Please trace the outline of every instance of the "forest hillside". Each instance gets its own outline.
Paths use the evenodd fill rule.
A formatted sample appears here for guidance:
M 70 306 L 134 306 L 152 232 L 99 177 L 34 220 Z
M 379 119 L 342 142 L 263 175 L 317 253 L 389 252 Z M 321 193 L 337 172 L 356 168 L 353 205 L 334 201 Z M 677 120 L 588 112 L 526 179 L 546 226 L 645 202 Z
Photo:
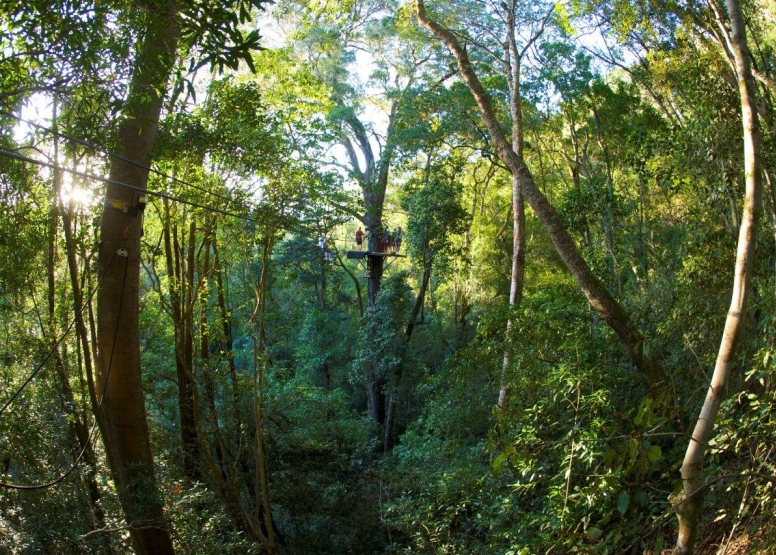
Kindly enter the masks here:
M 776 7 L 772 0 L 576 0 L 569 2 L 510 0 L 134 0 L 0 1 L 0 535 L 0 553 L 277 554 L 705 554 L 776 553 L 776 122 Z

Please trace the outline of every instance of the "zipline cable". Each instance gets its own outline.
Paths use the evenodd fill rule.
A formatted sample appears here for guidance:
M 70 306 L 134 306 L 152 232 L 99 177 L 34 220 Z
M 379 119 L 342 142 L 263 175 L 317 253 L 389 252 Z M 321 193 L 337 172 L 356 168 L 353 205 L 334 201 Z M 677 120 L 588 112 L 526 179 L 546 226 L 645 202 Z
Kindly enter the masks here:
M 75 324 L 78 317 L 76 317 L 71 322 L 63 334 L 58 340 L 40 364 L 10 398 L 0 409 L 1 416 L 9 406 L 35 377 L 53 355 L 70 332 Z M 95 286 L 90 293 L 78 312 L 78 316 L 82 315 L 84 310 L 89 304 L 95 293 L 99 288 L 101 283 L 111 266 L 117 255 L 118 254 L 114 254 L 105 270 Z
M 0 115 L 8 117 L 52 135 L 75 143 L 95 151 L 145 170 L 164 178 L 213 196 L 233 204 L 235 200 L 228 197 L 168 174 L 144 164 L 90 143 L 81 139 L 79 139 L 21 117 L 8 111 L 0 110 Z
M 180 184 L 197 190 L 223 200 L 229 203 L 234 203 L 234 200 L 226 196 L 199 186 L 187 181 L 165 173 L 161 171 L 106 149 L 99 147 L 81 139 L 65 134 L 34 122 L 12 113 L 4 110 L 0 110 L 0 115 L 11 118 L 42 131 L 78 144 L 140 168 Z M 195 206 L 201 206 L 195 203 L 184 201 L 180 199 L 174 199 L 180 202 L 191 204 Z M 306 231 L 313 231 L 312 227 L 304 226 L 299 226 Z M 59 169 L 72 173 L 74 172 L 63 167 Z M 241 218 L 250 221 L 258 223 L 255 219 Z M 230 212 L 229 215 L 240 217 Z M 103 178 L 94 177 L 93 178 L 103 180 Z M 124 185 L 129 187 L 128 183 Z M 275 226 L 277 229 L 281 226 Z M 214 210 L 219 210 L 211 207 Z M 151 194 L 155 194 L 148 191 Z
M 55 479 L 45 483 L 36 485 L 22 485 L 4 482 L 0 482 L 0 487 L 11 489 L 27 491 L 45 489 L 53 486 L 59 483 L 69 476 L 77 467 L 83 458 L 87 450 L 90 446 L 96 430 L 109 381 L 116 344 L 117 340 L 127 278 L 129 263 L 125 256 L 125 268 L 116 320 L 116 327 L 114 333 L 108 365 L 99 403 L 94 418 L 95 419 L 86 442 L 73 464 L 63 473 Z M 104 276 L 113 261 L 118 254 L 118 250 L 111 259 L 109 265 L 103 275 Z
M 113 179 L 90 174 L 33 158 L 3 149 L 0 149 L 0 156 L 1 156 L 69 173 L 75 176 L 120 186 L 149 195 L 200 208 L 209 211 L 259 224 L 263 224 L 263 222 L 247 216 L 192 201 L 182 199 L 169 194 L 146 189 Z
M 208 211 L 243 220 L 273 229 L 287 229 L 292 226 L 285 227 L 280 224 L 269 224 L 265 221 L 196 202 L 187 200 L 165 193 L 142 188 L 120 181 L 83 172 L 33 158 L 0 148 L 0 156 L 68 173 L 83 178 L 120 186 L 149 195 L 196 207 Z M 311 227 L 298 223 L 296 227 L 305 231 L 312 232 L 316 231 Z

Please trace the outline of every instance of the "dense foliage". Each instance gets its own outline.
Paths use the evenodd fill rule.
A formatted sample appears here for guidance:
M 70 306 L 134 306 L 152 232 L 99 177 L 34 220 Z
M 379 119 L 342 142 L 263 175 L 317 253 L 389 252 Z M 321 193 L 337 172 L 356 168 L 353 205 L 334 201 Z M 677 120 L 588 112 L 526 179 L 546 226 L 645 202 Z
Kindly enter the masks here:
M 512 181 L 452 56 L 415 19 L 415 3 L 384 0 L 329 2 L 85 2 L 0 4 L 0 317 L 0 553 L 125 553 L 139 548 L 132 519 L 99 425 L 108 367 L 131 331 L 111 331 L 111 352 L 98 348 L 97 290 L 111 286 L 139 300 L 139 352 L 155 481 L 167 521 L 148 524 L 168 530 L 178 553 L 659 553 L 676 543 L 676 515 L 669 499 L 683 487 L 679 470 L 714 367 L 731 295 L 745 184 L 738 77 L 730 55 L 726 4 L 592 0 L 556 5 L 478 0 L 427 3 L 428 12 L 461 39 L 505 134 L 514 133 L 514 62 L 520 65 L 522 157 L 589 266 L 643 334 L 643 350 L 666 381 L 656 390 L 573 278 L 539 216 L 525 214 L 525 286 L 520 302 L 509 304 L 514 244 Z M 774 484 L 776 480 L 776 188 L 776 27 L 773 6 L 756 1 L 743 4 L 758 96 L 763 193 L 748 309 L 727 392 L 706 457 L 698 552 L 776 552 Z M 127 207 L 105 196 L 106 178 L 121 140 L 119 125 L 137 96 L 163 100 L 144 202 Z M 117 211 L 142 227 L 139 288 L 125 287 L 99 270 L 100 225 L 106 211 Z M 132 91 L 134 64 L 151 22 L 175 3 L 181 32 L 170 77 L 153 90 Z M 360 226 L 367 230 L 366 251 L 377 234 L 402 229 L 402 243 L 364 259 L 353 239 Z

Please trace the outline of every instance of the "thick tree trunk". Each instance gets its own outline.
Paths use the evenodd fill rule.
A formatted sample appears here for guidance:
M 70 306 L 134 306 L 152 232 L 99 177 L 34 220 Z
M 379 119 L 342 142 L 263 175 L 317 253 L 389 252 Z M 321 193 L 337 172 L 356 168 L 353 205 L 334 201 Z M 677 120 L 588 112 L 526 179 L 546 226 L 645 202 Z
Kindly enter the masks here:
M 744 206 L 739 233 L 731 301 L 710 386 L 690 440 L 681 469 L 683 490 L 670 499 L 680 522 L 675 553 L 679 555 L 692 554 L 696 540 L 697 531 L 703 512 L 703 501 L 705 490 L 703 467 L 706 449 L 713 432 L 718 411 L 725 396 L 730 374 L 733 368 L 736 347 L 744 325 L 747 299 L 749 295 L 755 245 L 757 221 L 759 217 L 762 173 L 760 162 L 760 143 L 756 105 L 756 89 L 749 62 L 750 56 L 746 40 L 744 19 L 738 0 L 727 0 L 731 34 L 730 43 L 738 79 L 744 137 L 744 156 L 746 183 Z
M 145 190 L 151 149 L 155 138 L 164 94 L 175 59 L 181 29 L 178 14 L 180 7 L 175 0 L 149 3 L 147 28 L 139 48 L 124 114 L 118 129 L 118 152 L 139 165 L 117 158 L 113 159 L 110 170 L 111 183 L 106 187 L 106 203 L 100 227 L 99 270 L 104 277 L 98 298 L 98 361 L 100 389 L 103 394 L 100 424 L 106 450 L 135 550 L 142 555 L 162 555 L 174 552 L 161 498 L 157 489 L 142 386 L 138 321 L 139 304 L 140 242 L 142 222 L 139 193 L 135 190 L 120 186 L 117 181 Z
M 661 370 L 644 354 L 642 337 L 627 314 L 592 272 L 580 253 L 557 212 L 538 188 L 529 170 L 523 160 L 514 150 L 507 140 L 500 126 L 489 97 L 473 69 L 466 51 L 453 33 L 427 17 L 423 0 L 417 0 L 417 17 L 420 24 L 442 40 L 455 57 L 462 76 L 479 106 L 481 114 L 499 158 L 519 181 L 524 197 L 542 222 L 557 251 L 572 274 L 592 307 L 615 332 L 627 350 L 633 364 L 646 378 L 648 387 L 654 394 L 665 387 L 665 378 Z

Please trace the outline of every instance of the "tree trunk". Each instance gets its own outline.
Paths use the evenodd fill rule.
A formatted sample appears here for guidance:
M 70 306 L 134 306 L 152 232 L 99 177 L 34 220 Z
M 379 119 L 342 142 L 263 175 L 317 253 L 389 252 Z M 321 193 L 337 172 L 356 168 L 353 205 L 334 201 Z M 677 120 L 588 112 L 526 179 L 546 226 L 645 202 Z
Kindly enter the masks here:
M 442 40 L 455 57 L 462 76 L 479 106 L 481 114 L 499 158 L 517 178 L 524 196 L 545 227 L 557 251 L 572 274 L 592 307 L 615 332 L 627 350 L 633 364 L 646 378 L 648 386 L 653 394 L 665 389 L 665 378 L 661 370 L 644 354 L 642 337 L 627 314 L 592 272 L 580 253 L 557 212 L 538 188 L 524 161 L 514 150 L 505 137 L 491 104 L 489 97 L 478 78 L 471 64 L 467 53 L 453 33 L 427 17 L 423 0 L 417 0 L 417 17 L 420 24 Z
M 219 420 L 216 402 L 216 388 L 211 369 L 210 346 L 210 339 L 208 319 L 209 291 L 206 287 L 197 294 L 200 308 L 200 355 L 202 376 L 209 418 L 213 433 L 215 445 L 215 457 L 217 465 L 223 475 L 227 476 L 228 472 L 226 459 L 227 453 Z M 215 229 L 205 232 L 202 249 L 203 257 L 199 272 L 200 276 L 204 278 L 210 273 L 210 260 L 211 234 L 215 235 Z
M 774 186 L 769 171 L 764 171 L 766 197 L 771 217 L 771 229 L 774 240 L 774 246 L 776 246 L 776 196 L 774 193 Z M 776 264 L 775 262 L 774 271 L 774 275 L 776 275 Z M 776 286 L 774 292 L 774 296 L 776 296 Z
M 208 292 L 206 288 L 198 294 L 200 313 L 200 356 L 205 396 L 215 440 L 216 457 L 219 467 L 224 468 L 225 451 L 221 434 L 216 405 L 216 388 L 211 371 L 210 348 L 210 339 L 208 319 Z M 203 276 L 208 274 L 210 270 L 210 246 L 211 242 L 207 232 L 203 240 L 203 259 L 199 274 Z
M 263 406 L 266 371 L 268 366 L 266 355 L 266 340 L 265 317 L 267 293 L 269 278 L 268 266 L 274 240 L 273 231 L 269 231 L 263 245 L 262 258 L 262 267 L 259 284 L 256 290 L 256 309 L 254 313 L 257 317 L 258 330 L 254 337 L 254 414 L 256 429 L 256 461 L 255 496 L 256 518 L 260 525 L 263 525 L 262 535 L 267 540 L 262 542 L 268 553 L 272 555 L 276 554 L 275 531 L 269 499 L 268 477 L 266 467 L 266 453 L 264 447 L 264 421 Z
M 343 261 L 338 252 L 337 255 L 337 259 L 340 266 L 348 275 L 351 279 L 353 281 L 359 308 L 359 316 L 363 318 L 364 314 L 363 302 L 360 282 L 358 278 Z
M 373 422 L 383 426 L 385 420 L 385 378 L 376 374 L 374 370 L 375 364 L 371 360 L 367 365 L 367 398 L 368 412 Z M 370 203 L 377 202 L 372 194 L 365 195 L 367 216 L 365 225 L 368 233 L 368 252 L 378 254 L 381 250 L 381 240 L 383 229 L 381 220 L 382 204 L 378 206 Z M 384 256 L 367 254 L 367 315 L 375 308 L 377 296 L 380 290 L 383 271 Z
M 79 268 L 76 257 L 73 233 L 72 210 L 72 202 L 69 208 L 60 207 L 67 250 L 66 254 L 75 310 L 76 326 L 76 332 L 81 348 L 83 359 L 83 365 L 86 375 L 88 393 L 93 413 L 96 414 L 98 405 L 97 396 L 94 379 L 94 369 L 91 344 L 89 331 L 84 321 L 83 310 L 84 299 L 82 286 L 78 279 Z
M 732 296 L 709 389 L 689 443 L 681 469 L 683 488 L 681 492 L 671 497 L 671 501 L 679 521 L 679 529 L 675 551 L 676 555 L 686 555 L 693 552 L 698 528 L 702 515 L 705 488 L 703 468 L 706 448 L 712 435 L 717 414 L 724 397 L 733 366 L 737 344 L 744 325 L 747 299 L 749 295 L 755 245 L 757 221 L 759 217 L 762 173 L 760 162 L 760 141 L 756 108 L 755 85 L 749 64 L 750 56 L 746 40 L 744 19 L 738 0 L 727 0 L 731 34 L 730 43 L 738 79 L 744 137 L 744 156 L 746 183 L 744 206 L 738 240 Z
M 61 215 L 66 239 L 66 253 L 74 303 L 73 310 L 78 331 L 77 341 L 85 337 L 85 328 L 82 317 L 83 301 L 77 277 L 78 269 L 76 264 L 70 219 L 61 205 L 61 173 L 57 167 L 54 171 L 54 184 L 50 212 L 48 275 L 48 313 L 52 331 L 55 315 L 56 284 L 55 280 L 56 240 L 59 216 Z M 100 502 L 101 494 L 97 480 L 97 459 L 92 445 L 88 422 L 88 409 L 80 412 L 60 353 L 57 350 L 55 367 L 60 381 L 67 412 L 69 406 L 73 416 L 70 426 L 78 441 L 79 451 L 83 450 L 86 469 L 85 479 L 89 495 L 89 506 L 91 513 L 93 530 L 97 530 L 105 527 L 105 515 Z M 87 386 L 91 400 L 94 401 L 92 376 L 88 342 L 84 342 L 84 360 L 89 378 Z M 105 538 L 101 542 L 101 549 L 108 554 L 112 552 L 109 539 Z M 59 161 L 59 140 L 55 135 L 54 150 L 55 161 Z M 57 128 L 57 104 L 55 99 L 53 114 L 53 127 Z M 97 409 L 92 402 L 91 407 Z
M 500 389 L 497 403 L 497 407 L 504 407 L 508 398 L 508 372 L 511 361 L 511 353 L 509 341 L 513 324 L 512 316 L 514 308 L 520 304 L 523 294 L 525 270 L 525 209 L 519 174 L 512 172 L 512 181 L 513 243 L 509 303 L 510 310 L 505 333 L 505 345 L 500 382 Z M 522 100 L 520 91 L 521 57 L 517 47 L 515 36 L 515 10 L 510 8 L 508 16 L 507 57 L 509 73 L 508 77 L 510 93 L 510 112 L 512 120 L 512 149 L 522 159 L 523 152 Z
M 226 271 L 221 262 L 217 239 L 217 234 L 213 233 L 212 241 L 215 276 L 216 276 L 218 309 L 221 319 L 224 339 L 221 348 L 222 354 L 226 356 L 229 364 L 229 373 L 232 390 L 232 403 L 231 412 L 234 424 L 225 428 L 225 433 L 231 440 L 236 448 L 234 468 L 239 468 L 245 479 L 245 485 L 249 492 L 255 488 L 255 481 L 249 467 L 248 451 L 242 447 L 246 444 L 244 419 L 241 409 L 241 399 L 242 391 L 236 365 L 234 349 L 233 350 L 234 338 L 231 316 L 227 303 L 227 291 L 224 278 Z
M 355 115 L 351 114 L 343 119 L 343 124 L 349 131 L 360 151 L 361 157 L 357 153 L 352 140 L 343 132 L 340 140 L 348 155 L 353 172 L 357 179 L 362 191 L 364 206 L 364 216 L 363 221 L 367 234 L 367 252 L 376 253 L 381 251 L 380 244 L 383 227 L 382 215 L 390 168 L 394 151 L 394 125 L 398 103 L 398 98 L 391 103 L 386 134 L 386 141 L 380 160 L 376 159 L 365 127 Z M 375 364 L 371 362 L 367 364 L 367 398 L 368 412 L 373 421 L 381 426 L 385 420 L 385 378 L 376 375 L 374 370 Z M 374 309 L 380 288 L 385 257 L 367 254 L 367 309 Z M 363 168 L 359 159 L 363 159 Z
M 198 447 L 198 451 L 200 459 L 208 473 L 208 477 L 214 481 L 217 493 L 221 497 L 224 507 L 236 530 L 251 541 L 261 543 L 267 553 L 275 553 L 275 546 L 263 531 L 260 524 L 244 501 L 243 489 L 238 481 L 238 474 L 235 469 L 231 473 L 228 468 L 219 464 L 218 452 L 214 458 L 209 443 L 199 419 L 194 419 L 193 423 Z M 193 413 L 197 415 L 206 413 L 202 406 L 198 388 L 191 388 L 191 400 L 193 408 Z M 182 368 L 189 374 L 189 380 L 193 383 L 193 371 L 185 364 Z M 216 436 L 216 449 L 226 452 Z M 206 395 L 209 389 L 205 386 Z
M 178 14 L 180 7 L 175 0 L 145 6 L 149 12 L 147 27 L 138 51 L 124 114 L 118 129 L 118 151 L 124 158 L 113 158 L 110 170 L 111 183 L 106 186 L 106 198 L 114 203 L 105 204 L 100 229 L 99 270 L 104 277 L 98 296 L 98 362 L 100 389 L 103 395 L 100 425 L 108 458 L 136 552 L 142 555 L 162 555 L 174 552 L 168 525 L 164 516 L 162 500 L 157 489 L 142 386 L 138 321 L 139 303 L 140 243 L 142 220 L 139 192 L 116 183 L 125 183 L 142 190 L 146 188 L 151 149 L 155 139 L 163 98 L 174 63 L 181 29 Z M 126 206 L 126 212 L 113 206 Z
M 235 445 L 242 445 L 243 425 L 240 410 L 240 389 L 233 347 L 233 336 L 231 319 L 226 302 L 226 293 L 223 276 L 224 270 L 221 264 L 217 238 L 217 234 L 213 232 L 212 244 L 214 263 L 214 271 L 216 280 L 218 309 L 222 324 L 223 342 L 220 349 L 223 355 L 227 357 L 229 368 L 229 374 L 232 387 L 232 415 L 234 420 L 233 424 Z M 239 449 L 238 454 L 240 468 L 247 468 L 247 463 L 243 450 Z
M 182 437 L 186 451 L 183 455 L 188 457 L 188 476 L 194 481 L 201 481 L 200 456 L 196 435 L 195 423 L 199 413 L 194 412 L 193 399 L 193 390 L 198 387 L 195 374 L 194 357 L 194 332 L 195 326 L 194 311 L 198 286 L 195 282 L 195 258 L 197 225 L 192 214 L 187 240 L 187 247 L 183 275 L 183 299 L 181 328 L 183 332 L 183 360 L 184 380 L 178 383 L 184 385 L 183 391 L 179 392 Z
M 179 241 L 176 223 L 172 222 L 170 204 L 165 198 L 164 203 L 165 219 L 163 233 L 165 257 L 169 286 L 170 310 L 173 321 L 175 341 L 175 357 L 183 468 L 186 477 L 191 483 L 201 481 L 200 456 L 195 426 L 196 415 L 194 411 L 193 389 L 197 384 L 192 380 L 194 352 L 193 337 L 194 255 L 196 232 L 196 226 L 193 220 L 190 225 L 187 249 L 185 259 Z
M 393 430 L 395 423 L 396 402 L 398 395 L 398 390 L 401 384 L 403 372 L 403 368 L 400 364 L 396 372 L 394 386 L 394 391 L 389 398 L 385 418 L 385 426 L 383 444 L 383 449 L 386 453 L 390 451 L 394 445 Z M 408 344 L 415 329 L 415 324 L 423 306 L 428 289 L 432 267 L 432 260 L 427 260 L 424 265 L 424 269 L 420 289 L 416 298 L 405 332 L 405 339 Z

